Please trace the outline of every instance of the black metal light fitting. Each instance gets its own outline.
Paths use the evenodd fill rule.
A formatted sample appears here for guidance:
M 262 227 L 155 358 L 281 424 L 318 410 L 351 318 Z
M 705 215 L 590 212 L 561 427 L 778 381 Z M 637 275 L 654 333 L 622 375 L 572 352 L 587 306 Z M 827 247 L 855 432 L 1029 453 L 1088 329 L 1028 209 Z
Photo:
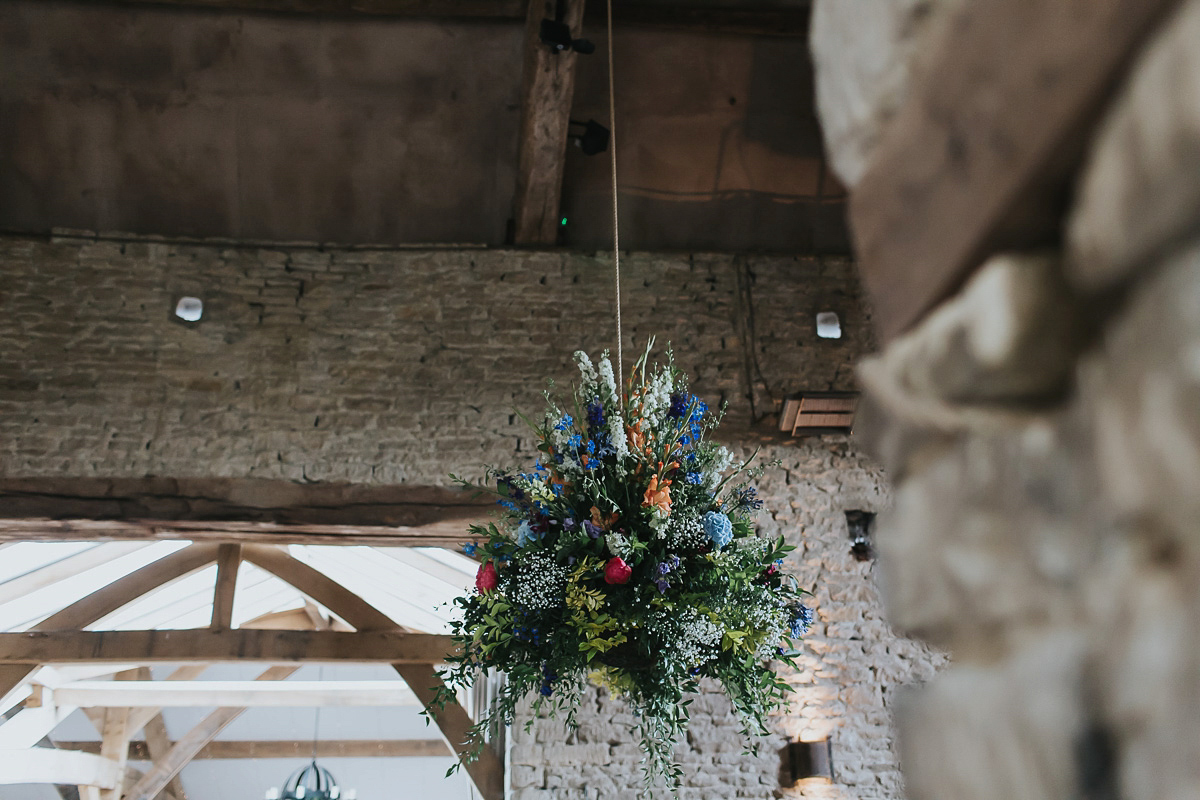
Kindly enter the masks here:
M 593 120 L 585 122 L 570 120 L 568 125 L 585 128 L 581 134 L 571 134 L 570 139 L 587 155 L 595 155 L 606 151 L 609 145 L 610 135 L 609 129 Z
M 554 19 L 542 19 L 540 26 L 539 37 L 542 43 L 546 45 L 557 54 L 569 50 L 582 54 L 592 54 L 595 50 L 595 45 L 590 40 L 572 37 L 570 28 L 565 21 L 565 0 L 558 0 L 556 4 L 556 14 Z

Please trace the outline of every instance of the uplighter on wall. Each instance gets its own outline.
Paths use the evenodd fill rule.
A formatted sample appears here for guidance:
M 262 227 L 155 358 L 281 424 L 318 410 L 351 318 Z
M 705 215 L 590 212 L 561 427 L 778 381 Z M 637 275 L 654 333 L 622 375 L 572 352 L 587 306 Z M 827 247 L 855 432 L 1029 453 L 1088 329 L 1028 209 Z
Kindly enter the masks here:
M 782 772 L 783 783 L 787 786 L 795 786 L 804 783 L 832 783 L 834 778 L 831 745 L 831 741 L 826 738 L 814 741 L 792 741 L 784 749 L 784 761 Z

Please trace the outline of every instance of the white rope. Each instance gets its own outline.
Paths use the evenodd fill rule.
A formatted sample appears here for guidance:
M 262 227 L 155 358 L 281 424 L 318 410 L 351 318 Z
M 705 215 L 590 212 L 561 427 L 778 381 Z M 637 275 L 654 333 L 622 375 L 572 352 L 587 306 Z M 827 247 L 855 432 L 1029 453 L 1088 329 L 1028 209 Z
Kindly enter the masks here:
M 618 393 L 624 392 L 623 365 L 623 345 L 621 309 L 618 198 L 614 81 L 613 50 L 612 0 L 607 0 L 607 38 L 609 109 L 609 147 L 611 162 L 613 221 L 613 249 L 616 314 Z

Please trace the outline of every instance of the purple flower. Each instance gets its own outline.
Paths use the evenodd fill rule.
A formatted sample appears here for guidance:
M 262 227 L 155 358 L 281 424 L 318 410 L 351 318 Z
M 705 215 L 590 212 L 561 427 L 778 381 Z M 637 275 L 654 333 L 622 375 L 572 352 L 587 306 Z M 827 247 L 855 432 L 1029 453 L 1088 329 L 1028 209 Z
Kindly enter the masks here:
M 692 396 L 686 392 L 678 392 L 671 395 L 669 408 L 667 414 L 668 418 L 680 418 L 684 417 L 692 399 Z
M 586 405 L 587 422 L 590 428 L 601 428 L 605 426 L 606 422 L 603 406 L 600 402 L 598 398 L 594 398 L 592 402 Z
M 589 536 L 590 538 L 594 539 L 600 536 L 604 533 L 603 528 L 594 524 L 589 520 L 584 520 L 583 525 L 585 531 Z
M 576 522 L 573 518 L 570 517 L 563 519 L 562 523 L 564 530 L 571 531 L 575 530 L 578 526 Z
M 660 592 L 665 594 L 670 585 L 666 580 L 661 578 L 654 581 L 656 586 Z
M 757 510 L 762 508 L 763 502 L 757 495 L 756 487 L 750 486 L 745 486 L 737 491 L 736 501 L 736 505 L 740 508 L 748 510 Z

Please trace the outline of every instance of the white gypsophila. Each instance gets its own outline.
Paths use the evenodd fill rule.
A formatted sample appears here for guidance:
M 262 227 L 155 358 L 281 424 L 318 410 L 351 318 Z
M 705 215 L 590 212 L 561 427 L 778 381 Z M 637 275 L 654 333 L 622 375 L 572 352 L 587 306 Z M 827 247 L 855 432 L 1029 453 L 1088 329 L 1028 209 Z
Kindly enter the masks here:
M 598 385 L 608 392 L 608 399 L 615 401 L 619 398 L 611 360 L 606 357 L 600 360 L 598 365 L 599 379 Z
M 766 553 L 770 545 L 768 540 L 755 536 L 742 537 L 733 541 L 735 548 L 752 557 L 760 560 Z
M 575 351 L 574 356 L 584 384 L 587 385 L 594 385 L 597 381 L 597 373 L 588 355 L 584 351 Z
M 568 569 L 558 565 L 553 556 L 548 553 L 534 553 L 523 558 L 510 579 L 507 596 L 517 604 L 528 609 L 548 609 L 563 606 L 565 589 L 568 578 Z
M 611 532 L 605 535 L 605 540 L 609 550 L 616 556 L 624 559 L 629 557 L 633 551 L 629 539 L 620 533 Z
M 710 660 L 717 655 L 718 649 L 723 633 L 722 627 L 714 622 L 707 616 L 689 607 L 672 612 L 661 611 L 651 616 L 650 624 L 660 635 L 664 647 L 671 657 L 690 667 Z
M 703 525 L 699 518 L 676 515 L 672 515 L 669 519 L 664 535 L 670 548 L 674 550 L 688 550 L 697 549 L 709 542 L 704 530 Z

